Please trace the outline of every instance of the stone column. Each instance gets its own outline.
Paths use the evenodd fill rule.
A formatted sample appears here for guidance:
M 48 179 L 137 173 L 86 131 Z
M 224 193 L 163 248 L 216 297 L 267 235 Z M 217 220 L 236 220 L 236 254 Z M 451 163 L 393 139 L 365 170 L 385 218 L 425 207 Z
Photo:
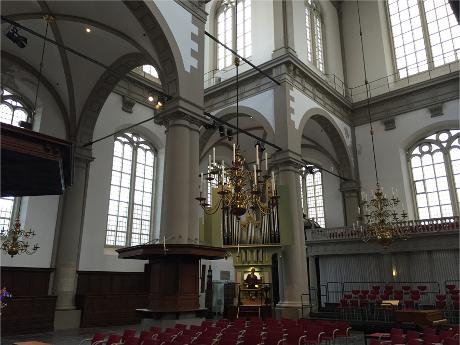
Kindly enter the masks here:
M 282 248 L 282 257 L 280 261 L 280 266 L 282 271 L 280 284 L 284 290 L 280 301 L 277 305 L 277 312 L 281 317 L 294 318 L 299 318 L 301 315 L 301 294 L 308 293 L 309 287 L 306 256 L 305 237 L 304 233 L 300 192 L 299 170 L 301 166 L 301 156 L 290 151 L 282 151 L 273 155 L 272 162 L 277 169 L 277 184 L 280 196 L 279 205 L 280 232 Z
M 165 170 L 164 175 L 162 218 L 160 234 L 160 242 L 165 237 L 167 243 L 198 243 L 199 235 L 198 213 L 197 209 L 198 203 L 195 199 L 199 192 L 198 186 L 200 182 L 199 177 L 199 127 L 193 118 L 180 111 L 175 111 L 160 115 L 161 119 L 156 121 L 166 126 Z
M 75 154 L 73 184 L 66 189 L 63 199 L 62 218 L 57 239 L 58 243 L 56 255 L 55 270 L 53 289 L 53 293 L 57 296 L 55 317 L 54 324 L 54 329 L 78 328 L 80 324 L 80 317 L 81 311 L 76 309 L 75 302 L 75 295 L 77 283 L 77 273 L 81 242 L 81 237 L 84 219 L 86 196 L 89 170 L 89 166 L 92 159 L 90 150 L 83 150 L 79 149 Z
M 359 201 L 360 203 L 359 192 L 360 190 L 358 185 L 353 181 L 343 181 L 340 186 L 341 191 L 343 196 L 344 204 L 345 222 L 347 226 L 351 226 L 355 222 L 357 221 L 358 211 Z
M 271 57 L 275 58 L 284 54 L 289 53 L 296 55 L 294 47 L 294 43 L 293 6 L 293 0 L 273 0 L 274 25 L 274 34 L 274 50 Z

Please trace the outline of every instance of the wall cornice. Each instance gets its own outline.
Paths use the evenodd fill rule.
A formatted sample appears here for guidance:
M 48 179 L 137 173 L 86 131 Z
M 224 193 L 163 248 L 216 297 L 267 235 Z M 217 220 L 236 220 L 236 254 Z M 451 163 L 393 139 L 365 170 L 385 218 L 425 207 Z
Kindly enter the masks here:
M 433 79 L 402 88 L 371 98 L 370 103 L 370 108 L 372 121 L 377 121 L 387 119 L 402 114 L 424 108 L 426 108 L 459 98 L 459 76 L 458 72 L 454 72 Z M 364 100 L 353 104 L 352 113 L 353 126 L 359 126 L 368 123 L 367 102 L 368 101 Z

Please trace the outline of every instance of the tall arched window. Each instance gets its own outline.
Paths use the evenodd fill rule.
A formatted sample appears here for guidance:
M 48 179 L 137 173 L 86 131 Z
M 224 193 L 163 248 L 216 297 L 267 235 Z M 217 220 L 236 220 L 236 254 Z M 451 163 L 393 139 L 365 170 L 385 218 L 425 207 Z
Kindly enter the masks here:
M 460 27 L 451 8 L 448 0 L 388 0 L 388 6 L 396 65 L 400 78 L 404 78 L 411 75 L 458 60 L 460 56 Z
M 251 0 L 223 0 L 217 10 L 216 14 L 217 22 L 217 37 L 219 41 L 236 51 L 242 56 L 246 58 L 250 57 L 252 53 L 251 20 Z M 232 53 L 221 45 L 217 45 L 217 63 L 218 69 L 222 69 L 231 66 L 233 62 L 232 57 Z M 236 19 L 235 17 L 235 1 L 237 1 Z
M 125 133 L 115 137 L 111 183 L 106 238 L 106 245 L 113 246 L 121 246 L 138 245 L 149 241 L 152 230 L 153 219 L 154 181 L 156 157 L 155 151 L 149 142 L 140 136 L 132 133 Z
M 8 91 L 2 88 L 1 91 L 0 118 L 0 122 L 16 126 L 22 121 L 26 122 L 31 120 L 30 112 L 22 102 L 19 97 Z M 9 229 L 14 212 L 15 204 L 18 200 L 18 198 L 10 197 L 0 197 L 0 229 Z
M 325 220 L 322 178 L 322 174 L 320 170 L 313 166 L 308 166 L 303 168 L 302 168 L 300 177 L 301 195 L 301 202 L 303 210 L 309 219 L 314 219 L 323 229 L 326 225 Z
M 307 50 L 307 57 L 308 61 L 314 64 L 320 71 L 324 72 L 323 42 L 321 17 L 319 4 L 314 0 L 305 0 L 305 15 Z
M 433 134 L 419 141 L 409 152 L 409 158 L 412 175 L 412 180 L 417 208 L 418 218 L 423 219 L 445 217 L 459 214 L 460 186 L 460 130 L 444 130 Z

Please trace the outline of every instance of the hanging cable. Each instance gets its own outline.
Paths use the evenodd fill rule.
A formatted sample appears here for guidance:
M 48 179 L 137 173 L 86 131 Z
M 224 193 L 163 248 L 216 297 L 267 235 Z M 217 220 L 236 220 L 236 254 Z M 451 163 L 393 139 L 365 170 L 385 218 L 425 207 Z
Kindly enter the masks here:
M 46 44 L 47 36 L 49 25 L 53 20 L 54 22 L 54 17 L 50 15 L 45 15 L 43 18 L 46 22 L 45 34 L 44 37 L 42 49 L 41 58 L 39 69 L 39 73 L 37 79 L 37 84 L 36 88 L 34 104 L 33 111 L 33 116 L 35 116 L 38 98 L 39 89 L 42 75 L 43 65 L 44 56 Z
M 374 138 L 374 132 L 371 115 L 370 108 L 370 88 L 367 77 L 367 72 L 365 58 L 362 29 L 361 19 L 360 15 L 359 0 L 356 0 L 357 6 L 358 17 L 360 33 L 360 37 L 362 57 L 364 70 L 364 76 L 366 89 L 367 105 L 368 118 L 370 127 L 370 131 L 371 137 L 372 147 L 374 166 L 376 181 L 377 186 L 379 186 L 379 180 L 377 166 Z

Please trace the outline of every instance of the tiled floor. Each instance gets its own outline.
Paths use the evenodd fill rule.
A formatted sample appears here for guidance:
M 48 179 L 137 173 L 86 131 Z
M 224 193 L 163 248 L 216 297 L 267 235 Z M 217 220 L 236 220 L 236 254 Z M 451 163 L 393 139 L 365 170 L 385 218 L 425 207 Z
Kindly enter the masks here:
M 46 333 L 22 335 L 5 337 L 1 337 L 1 345 L 11 345 L 16 342 L 21 341 L 28 341 L 33 340 L 56 345 L 77 345 L 84 339 L 91 338 L 96 332 L 122 334 L 123 330 L 128 328 L 135 329 L 139 332 L 141 327 L 138 325 L 131 325 L 127 326 L 116 326 L 101 328 L 84 328 L 51 332 Z M 89 345 L 89 342 L 84 343 Z

